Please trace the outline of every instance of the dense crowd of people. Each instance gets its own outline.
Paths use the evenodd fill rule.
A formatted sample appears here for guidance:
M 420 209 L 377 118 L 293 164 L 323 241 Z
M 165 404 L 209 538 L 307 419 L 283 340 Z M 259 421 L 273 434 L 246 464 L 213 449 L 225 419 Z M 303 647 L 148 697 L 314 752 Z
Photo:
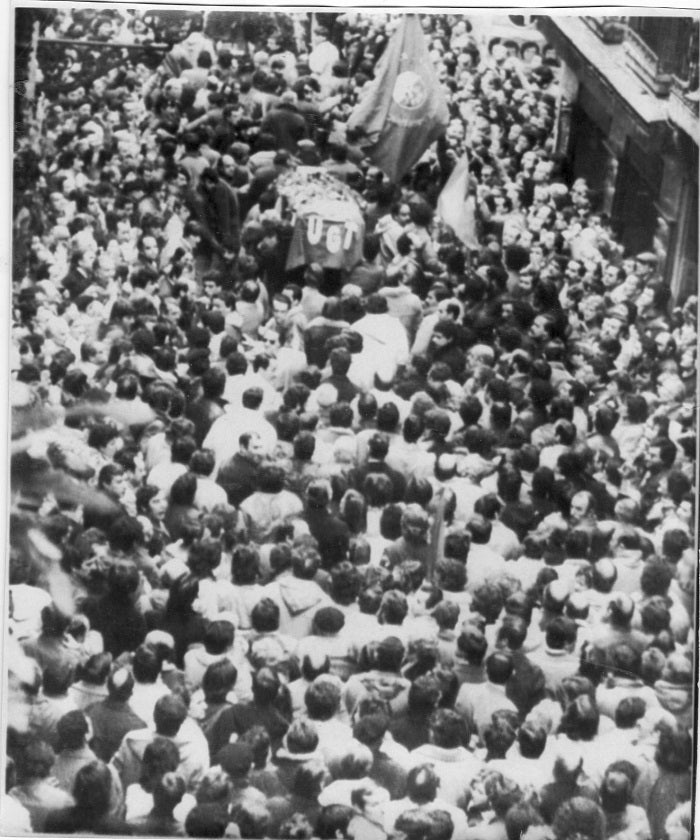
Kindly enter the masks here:
M 2 833 L 382 840 L 690 840 L 694 704 L 696 299 L 673 300 L 654 253 L 625 254 L 595 196 L 555 150 L 560 63 L 541 42 L 482 39 L 478 16 L 427 15 L 420 18 L 451 118 L 445 135 L 398 184 L 389 183 L 365 156 L 362 134 L 344 126 L 368 86 L 395 24 L 386 17 L 344 13 L 306 35 L 300 16 L 286 32 L 261 30 L 255 43 L 211 38 L 197 15 L 186 15 L 178 43 L 152 66 L 78 41 L 158 42 L 157 22 L 136 11 L 57 10 L 41 36 L 62 39 L 62 60 L 38 67 L 36 108 L 24 114 L 25 132 L 16 138 L 11 341 L 12 487 L 6 656 L 10 694 L 5 787 L 0 803 Z M 366 222 L 361 261 L 337 270 L 315 263 L 286 269 L 295 219 L 275 188 L 279 178 L 301 166 L 320 167 L 353 190 Z M 470 236 L 459 240 L 434 211 L 440 192 L 466 151 L 469 163 Z

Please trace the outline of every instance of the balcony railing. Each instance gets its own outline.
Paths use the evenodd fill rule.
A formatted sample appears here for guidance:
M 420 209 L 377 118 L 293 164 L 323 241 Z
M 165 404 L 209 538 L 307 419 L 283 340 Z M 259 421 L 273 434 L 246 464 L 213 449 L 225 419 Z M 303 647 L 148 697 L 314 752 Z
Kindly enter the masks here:
M 684 80 L 674 73 L 668 72 L 661 59 L 636 31 L 628 23 L 628 19 L 623 17 L 585 16 L 582 21 L 607 45 L 621 45 L 625 59 L 625 63 L 644 83 L 647 88 L 657 96 L 668 99 L 669 115 L 671 119 L 682 124 L 690 120 L 697 120 L 700 113 L 697 74 L 697 57 L 689 62 L 690 70 L 690 80 Z

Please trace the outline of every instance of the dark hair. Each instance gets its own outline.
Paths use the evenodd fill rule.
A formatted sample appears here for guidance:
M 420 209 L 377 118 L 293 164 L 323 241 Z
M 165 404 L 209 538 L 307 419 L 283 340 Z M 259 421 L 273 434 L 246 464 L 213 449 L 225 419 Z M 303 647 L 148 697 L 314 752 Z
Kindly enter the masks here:
M 581 695 L 568 704 L 564 711 L 559 727 L 559 732 L 568 736 L 572 741 L 591 741 L 598 733 L 600 714 L 594 701 L 587 695 Z
M 537 809 L 531 804 L 523 801 L 512 805 L 508 810 L 505 816 L 505 825 L 507 840 L 521 840 L 526 834 L 531 826 L 539 826 L 543 824 L 543 820 Z M 531 44 L 525 44 L 523 48 Z
M 451 559 L 447 557 L 437 562 L 435 569 L 435 578 L 440 588 L 449 592 L 462 592 L 467 582 L 467 569 L 463 563 L 456 559 Z
M 424 764 L 414 767 L 409 771 L 406 782 L 406 791 L 407 795 L 412 802 L 421 805 L 426 804 L 433 801 L 436 797 L 440 782 L 435 770 L 431 764 Z
M 144 644 L 137 648 L 133 655 L 132 664 L 132 668 L 134 679 L 140 683 L 155 683 L 160 673 L 161 664 L 159 659 L 154 650 L 149 646 Z
M 152 793 L 156 783 L 165 773 L 177 771 L 180 761 L 178 748 L 169 738 L 157 736 L 145 747 L 142 760 L 139 783 L 146 792 Z
M 679 726 L 673 727 L 664 725 L 659 728 L 659 739 L 655 757 L 656 762 L 661 769 L 677 773 L 687 771 L 692 763 L 693 749 L 692 738 L 689 732 Z
M 254 584 L 260 573 L 260 560 L 257 548 L 253 545 L 238 545 L 233 549 L 231 564 L 232 579 L 234 584 L 239 585 Z
M 206 670 L 202 679 L 202 686 L 206 701 L 210 703 L 217 703 L 224 702 L 228 694 L 235 686 L 238 674 L 236 668 L 227 657 L 209 665 Z
M 270 598 L 266 597 L 261 599 L 253 608 L 251 612 L 251 624 L 253 629 L 259 633 L 273 632 L 279 630 L 280 614 L 280 609 L 276 602 Z
M 344 837 L 347 837 L 347 829 L 350 822 L 356 814 L 355 809 L 349 806 L 343 805 L 329 805 L 322 808 L 317 819 L 315 829 L 315 836 L 320 840 L 336 840 L 339 834 Z
M 276 672 L 272 669 L 268 667 L 263 667 L 254 673 L 252 683 L 252 691 L 254 699 L 257 703 L 266 706 L 271 705 L 277 698 L 280 692 L 281 686 L 280 680 Z
M 234 626 L 228 621 L 222 621 L 216 620 L 210 622 L 205 632 L 203 641 L 206 652 L 212 655 L 219 655 L 224 653 L 232 647 L 234 639 Z
M 527 721 L 521 727 L 518 732 L 518 741 L 521 754 L 524 758 L 536 759 L 540 757 L 544 751 L 547 740 L 547 732 L 545 728 Z
M 302 718 L 294 721 L 290 726 L 285 738 L 286 748 L 290 753 L 297 754 L 312 753 L 317 749 L 319 741 L 318 734 L 315 725 L 310 721 Z
M 512 651 L 520 650 L 526 639 L 528 630 L 528 626 L 526 622 L 522 617 L 514 615 L 506 615 L 498 631 L 497 640 L 499 644 L 504 643 Z
M 76 675 L 86 683 L 98 686 L 103 686 L 109 674 L 112 663 L 112 656 L 108 653 L 98 653 L 92 655 L 82 664 L 78 667 Z
M 592 800 L 581 796 L 576 796 L 562 803 L 555 814 L 552 826 L 556 840 L 569 840 L 572 836 L 584 837 L 588 840 L 605 840 L 605 815 L 601 808 Z
M 500 587 L 494 583 L 490 582 L 486 582 L 477 588 L 472 594 L 472 602 L 471 607 L 473 612 L 480 613 L 485 619 L 487 624 L 494 624 L 497 620 L 503 608 L 504 602 L 504 595 Z
M 112 790 L 112 774 L 107 765 L 100 761 L 94 761 L 80 768 L 75 777 L 72 792 L 76 809 L 92 819 L 96 820 L 107 814 L 110 806 Z
M 226 808 L 222 808 L 218 803 L 209 803 L 205 804 L 197 804 L 188 814 L 185 821 L 185 830 L 188 837 L 205 838 L 223 838 L 227 827 L 230 821 L 230 817 Z
M 56 730 L 58 735 L 59 749 L 76 750 L 84 745 L 86 736 L 89 730 L 87 719 L 81 710 L 74 710 L 63 715 L 58 721 Z
M 546 631 L 546 645 L 553 650 L 564 650 L 576 642 L 577 632 L 577 626 L 574 620 L 560 615 L 557 615 L 550 621 Z
M 339 688 L 333 683 L 323 680 L 317 679 L 308 687 L 304 695 L 304 699 L 308 715 L 313 720 L 325 721 L 330 719 L 335 715 L 338 709 L 341 697 Z
M 621 699 L 615 710 L 615 725 L 620 729 L 632 729 L 638 721 L 645 716 L 647 708 L 646 703 L 642 697 L 636 696 L 628 696 Z
M 470 732 L 463 717 L 452 709 L 438 709 L 431 715 L 429 725 L 433 743 L 437 746 L 447 749 L 452 749 L 458 747 L 466 747 L 470 739 Z
M 488 656 L 485 662 L 487 676 L 489 681 L 498 685 L 504 685 L 510 678 L 513 672 L 514 664 L 511 655 L 506 651 L 501 650 L 493 653 Z

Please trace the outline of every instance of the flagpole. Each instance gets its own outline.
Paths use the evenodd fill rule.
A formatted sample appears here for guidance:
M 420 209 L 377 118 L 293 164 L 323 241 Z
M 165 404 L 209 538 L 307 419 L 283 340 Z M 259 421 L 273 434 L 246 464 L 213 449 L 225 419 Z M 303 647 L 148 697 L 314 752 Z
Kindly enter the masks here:
M 31 45 L 31 55 L 28 70 L 28 77 L 25 94 L 27 99 L 33 101 L 35 97 L 38 72 L 38 56 L 37 58 L 40 26 L 40 22 L 36 20 L 33 25 Z
M 442 559 L 444 543 L 444 529 L 445 523 L 444 518 L 446 503 L 446 492 L 444 486 L 438 490 L 437 503 L 430 535 L 430 543 L 429 566 L 426 572 L 426 579 L 434 582 L 436 564 Z

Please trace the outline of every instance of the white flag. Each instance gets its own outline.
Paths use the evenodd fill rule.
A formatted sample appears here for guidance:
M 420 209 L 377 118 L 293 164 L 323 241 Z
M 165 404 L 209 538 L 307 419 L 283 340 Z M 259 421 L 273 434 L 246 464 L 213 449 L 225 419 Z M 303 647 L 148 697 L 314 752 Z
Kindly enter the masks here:
M 467 195 L 470 181 L 468 157 L 466 151 L 457 163 L 439 196 L 437 204 L 438 213 L 444 223 L 450 227 L 458 238 L 470 249 L 478 249 L 479 245 L 476 235 L 475 220 L 475 197 Z

